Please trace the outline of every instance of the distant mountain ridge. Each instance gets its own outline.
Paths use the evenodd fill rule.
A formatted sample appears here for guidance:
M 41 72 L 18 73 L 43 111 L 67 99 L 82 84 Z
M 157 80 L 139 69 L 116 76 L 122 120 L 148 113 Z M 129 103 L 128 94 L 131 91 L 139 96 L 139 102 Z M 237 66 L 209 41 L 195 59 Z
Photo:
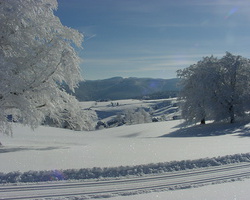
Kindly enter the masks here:
M 149 96 L 155 94 L 166 95 L 170 92 L 176 92 L 180 89 L 177 85 L 179 79 L 176 78 L 172 79 L 164 79 L 142 78 L 138 78 L 132 77 L 128 78 L 116 77 L 100 80 L 88 80 L 81 82 L 73 95 L 80 101 L 84 101 L 99 100 L 104 99 L 115 100 L 135 98 L 141 98 L 144 96 Z

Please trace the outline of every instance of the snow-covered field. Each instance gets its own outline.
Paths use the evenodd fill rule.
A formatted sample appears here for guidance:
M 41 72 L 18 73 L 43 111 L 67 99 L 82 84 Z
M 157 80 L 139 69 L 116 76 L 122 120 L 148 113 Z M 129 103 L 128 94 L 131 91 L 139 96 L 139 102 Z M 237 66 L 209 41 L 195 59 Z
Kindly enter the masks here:
M 250 191 L 249 193 L 249 191 L 250 179 L 244 179 L 246 180 L 226 183 L 221 184 L 209 185 L 203 187 L 183 189 L 184 190 L 177 190 L 161 192 L 155 192 L 137 195 L 129 196 L 119 196 L 105 199 L 108 200 L 249 200 Z
M 2 136 L 1 140 L 5 147 L 0 147 L 0 157 L 1 163 L 0 168 L 0 172 L 39 170 L 64 169 L 76 168 L 103 167 L 107 167 L 125 165 L 133 165 L 180 160 L 193 159 L 226 155 L 231 154 L 250 152 L 250 137 L 240 136 L 240 129 L 247 129 L 247 127 L 224 125 L 207 125 L 207 127 L 198 127 L 186 129 L 177 128 L 181 121 L 177 120 L 175 121 L 161 122 L 119 127 L 88 132 L 76 132 L 57 128 L 41 127 L 33 131 L 26 127 L 22 127 L 18 125 L 14 127 L 14 137 Z M 221 136 L 193 137 L 167 137 L 175 134 L 177 135 L 187 131 L 186 135 L 191 134 L 197 131 L 197 130 L 206 135 L 204 131 L 220 130 Z M 225 133 L 236 132 L 231 134 Z
M 40 127 L 34 131 L 16 124 L 14 127 L 14 132 L 13 137 L 2 135 L 0 137 L 3 147 L 0 147 L 0 172 L 4 172 L 37 170 L 74 169 L 98 167 L 109 167 L 145 164 L 177 160 L 182 160 L 221 156 L 239 153 L 246 153 L 250 152 L 250 125 L 246 123 L 224 124 L 209 124 L 202 126 L 187 127 L 183 126 L 184 120 L 172 120 L 170 121 L 160 122 L 117 127 L 87 132 L 83 131 L 79 132 L 63 129 L 47 127 Z M 250 185 L 250 180 L 234 183 L 229 183 L 198 188 L 178 191 L 137 195 L 128 197 L 114 197 L 113 200 L 133 199 L 137 200 L 146 199 L 179 199 L 243 199 L 245 193 L 250 194 L 244 185 Z M 121 107 L 110 107 L 110 102 L 104 102 L 94 106 L 103 106 L 102 110 L 115 109 L 121 109 Z M 233 194 L 232 185 L 239 188 L 236 197 L 224 198 L 223 193 Z M 131 101 L 118 102 L 120 104 L 129 107 Z M 198 195 L 208 195 L 208 193 L 212 196 L 208 198 Z M 87 109 L 94 104 L 89 102 L 90 105 L 85 105 Z M 222 191 L 222 193 L 217 192 L 209 193 L 210 190 L 217 191 Z M 197 190 L 197 198 L 194 197 Z M 213 194 L 216 198 L 212 198 Z M 238 194 L 240 198 L 236 198 Z
M 98 114 L 99 119 L 104 122 L 106 122 L 114 118 L 118 114 L 122 114 L 127 111 L 130 110 L 134 110 L 142 108 L 151 111 L 149 111 L 153 117 L 162 118 L 169 120 L 173 118 L 173 116 L 180 115 L 180 111 L 178 113 L 177 102 L 176 98 L 169 98 L 171 99 L 149 100 L 141 100 L 131 99 L 114 101 L 100 102 L 88 101 L 90 102 L 82 102 L 81 105 L 83 109 L 88 109 L 95 110 Z

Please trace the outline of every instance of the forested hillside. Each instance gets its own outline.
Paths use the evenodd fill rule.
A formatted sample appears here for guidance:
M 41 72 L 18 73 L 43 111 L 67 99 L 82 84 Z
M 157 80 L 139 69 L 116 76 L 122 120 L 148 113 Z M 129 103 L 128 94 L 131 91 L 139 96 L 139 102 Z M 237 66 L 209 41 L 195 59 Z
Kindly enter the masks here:
M 155 99 L 160 98 L 164 98 L 176 96 L 179 90 L 179 88 L 177 84 L 179 79 L 162 79 L 140 78 L 131 78 L 113 77 L 113 78 L 101 80 L 87 80 L 80 83 L 79 88 L 77 88 L 74 95 L 76 96 L 78 100 L 82 101 L 99 100 L 103 100 L 107 99 L 114 100 L 134 98 L 142 98 L 146 96 Z

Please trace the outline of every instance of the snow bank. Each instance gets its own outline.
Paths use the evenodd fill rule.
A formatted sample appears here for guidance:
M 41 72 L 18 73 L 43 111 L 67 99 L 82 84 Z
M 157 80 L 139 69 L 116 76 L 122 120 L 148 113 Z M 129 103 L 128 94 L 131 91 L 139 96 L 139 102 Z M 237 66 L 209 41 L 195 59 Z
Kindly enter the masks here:
M 221 157 L 207 158 L 192 160 L 175 161 L 169 162 L 152 164 L 132 166 L 125 166 L 105 168 L 100 168 L 96 167 L 92 168 L 74 169 L 62 170 L 31 171 L 22 173 L 20 172 L 0 173 L 0 183 L 3 184 L 7 183 L 30 182 L 43 182 L 48 181 L 71 180 L 96 179 L 99 178 L 109 178 L 129 176 L 138 176 L 146 174 L 152 174 L 184 170 L 198 168 L 223 165 L 227 164 L 243 162 L 250 162 L 250 153 L 243 154 L 239 154 L 223 156 Z

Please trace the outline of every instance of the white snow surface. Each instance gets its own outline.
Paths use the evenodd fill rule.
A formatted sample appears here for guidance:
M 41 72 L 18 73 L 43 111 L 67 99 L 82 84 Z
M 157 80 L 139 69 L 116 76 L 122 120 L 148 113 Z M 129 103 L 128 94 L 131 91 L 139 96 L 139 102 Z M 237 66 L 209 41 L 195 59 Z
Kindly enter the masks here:
M 110 198 L 106 198 L 106 200 L 249 200 L 250 191 L 249 193 L 249 191 L 250 179 L 246 179 L 242 181 L 231 182 L 220 184 L 208 185 L 203 187 L 183 189 L 181 190 L 166 191 L 160 192 L 155 192 L 136 195 L 130 196 L 119 196 Z
M 40 127 L 32 131 L 27 127 L 23 127 L 19 125 L 14 125 L 14 133 L 13 137 L 1 135 L 0 141 L 5 145 L 0 148 L 0 157 L 1 163 L 0 168 L 0 172 L 39 170 L 72 169 L 98 167 L 103 167 L 135 165 L 180 160 L 195 159 L 209 157 L 214 157 L 239 153 L 245 153 L 250 152 L 250 137 L 245 137 L 238 135 L 248 131 L 248 125 L 234 124 L 236 125 L 220 124 L 210 124 L 187 129 L 178 127 L 183 121 L 179 120 L 171 121 L 125 126 L 88 132 L 77 132 L 64 129 L 45 127 Z M 224 135 L 218 136 L 196 137 L 166 137 L 169 133 L 185 131 L 187 135 L 192 134 L 192 131 L 204 133 L 213 129 L 219 130 Z M 233 133 L 225 135 L 227 133 L 230 126 L 234 129 Z
M 3 145 L 0 149 L 0 171 L 5 173 L 15 171 L 19 171 L 23 172 L 33 170 L 75 169 L 84 168 L 136 165 L 177 160 L 197 159 L 201 158 L 222 156 L 239 153 L 246 153 L 250 152 L 250 124 L 246 123 L 224 124 L 208 124 L 204 126 L 196 126 L 187 128 L 181 125 L 185 121 L 179 120 L 170 121 L 126 126 L 119 127 L 87 132 L 77 132 L 64 129 L 47 127 L 42 126 L 32 131 L 30 128 L 15 124 L 13 130 L 13 137 L 4 135 L 0 135 L 0 140 Z M 182 200 L 182 199 L 189 200 L 223 200 L 245 200 L 249 199 L 250 192 L 249 191 L 250 179 L 245 179 L 244 181 L 240 181 L 181 190 L 157 192 L 128 196 L 119 196 L 105 199 L 110 200 L 163 200 L 167 199 Z M 93 102 L 82 103 L 84 108 L 105 111 L 115 114 L 125 109 L 150 106 L 152 102 L 147 101 L 129 100 L 119 101 L 120 107 L 110 107 L 110 102 L 98 102 L 97 105 Z M 176 137 L 167 137 L 171 135 Z

